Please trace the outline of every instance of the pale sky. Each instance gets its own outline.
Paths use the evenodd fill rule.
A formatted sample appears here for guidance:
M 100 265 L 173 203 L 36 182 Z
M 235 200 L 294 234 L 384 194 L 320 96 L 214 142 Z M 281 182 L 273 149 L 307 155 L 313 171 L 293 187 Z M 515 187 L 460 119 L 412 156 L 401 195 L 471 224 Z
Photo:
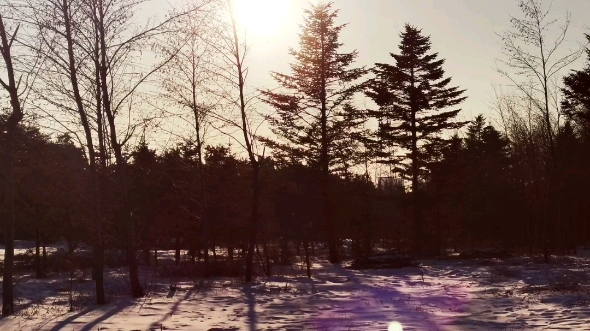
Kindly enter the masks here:
M 348 23 L 341 36 L 344 51 L 359 50 L 357 65 L 370 67 L 376 62 L 393 63 L 389 53 L 398 52 L 399 34 L 406 22 L 423 29 L 423 33 L 431 36 L 433 50 L 446 60 L 444 67 L 447 74 L 453 78 L 452 84 L 467 90 L 467 100 L 461 107 L 460 120 L 470 120 L 481 113 L 491 120 L 495 116 L 489 105 L 494 101 L 493 85 L 500 86 L 508 82 L 495 71 L 496 64 L 495 59 L 502 58 L 500 39 L 495 33 L 501 33 L 510 27 L 510 15 L 522 16 L 515 0 L 333 0 L 335 8 L 340 10 L 338 23 Z M 289 47 L 298 47 L 299 25 L 302 21 L 303 9 L 320 0 L 233 0 L 242 2 L 240 8 L 248 8 L 249 3 L 271 9 L 267 13 L 249 14 L 252 18 L 243 18 L 247 27 L 250 50 L 246 63 L 249 68 L 248 83 L 250 89 L 278 87 L 270 76 L 269 71 L 289 72 L 288 64 L 293 60 L 288 54 Z M 590 31 L 587 27 L 590 23 L 590 0 L 553 0 L 552 13 L 558 18 L 563 19 L 567 11 L 571 11 L 571 23 L 564 50 L 576 48 L 585 40 L 583 34 Z M 139 17 L 159 16 L 166 12 L 170 5 L 184 0 L 149 0 L 139 13 Z M 151 141 L 159 148 L 164 148 L 173 142 L 172 135 L 156 134 Z M 370 100 L 360 97 L 358 107 L 372 107 Z M 569 69 L 581 68 L 584 61 L 583 57 Z M 552 0 L 544 0 L 545 5 L 550 5 Z
M 431 36 L 434 51 L 439 52 L 440 56 L 446 59 L 445 71 L 453 78 L 453 83 L 467 90 L 468 99 L 463 105 L 463 118 L 469 120 L 481 112 L 488 117 L 493 116 L 488 106 L 494 95 L 492 84 L 499 85 L 508 83 L 495 70 L 496 64 L 495 59 L 502 57 L 498 34 L 510 27 L 510 15 L 521 16 L 516 0 L 334 0 L 334 7 L 340 10 L 339 22 L 350 24 L 343 31 L 341 40 L 344 44 L 344 50 L 358 49 L 359 53 L 358 65 L 371 65 L 376 62 L 391 62 L 390 52 L 398 52 L 399 34 L 406 22 L 423 29 L 423 33 Z M 265 36 L 250 36 L 251 50 L 249 83 L 258 87 L 277 87 L 269 77 L 268 70 L 288 71 L 287 65 L 292 59 L 287 53 L 289 46 L 297 46 L 297 34 L 303 8 L 310 5 L 308 0 L 273 0 L 287 3 L 289 15 L 281 29 Z M 576 47 L 585 40 L 583 33 L 588 32 L 590 5 L 589 0 L 553 0 L 552 12 L 556 17 L 563 18 L 568 10 L 571 12 L 571 23 L 564 49 Z M 571 68 L 580 68 L 583 62 L 582 58 Z M 550 0 L 545 0 L 544 5 L 551 5 Z

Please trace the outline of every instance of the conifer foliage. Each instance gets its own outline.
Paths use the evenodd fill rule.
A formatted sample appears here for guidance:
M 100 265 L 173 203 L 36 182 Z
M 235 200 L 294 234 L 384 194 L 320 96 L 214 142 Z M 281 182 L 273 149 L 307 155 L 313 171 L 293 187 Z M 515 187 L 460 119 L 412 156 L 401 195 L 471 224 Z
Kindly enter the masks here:
M 364 68 L 350 68 L 357 57 L 357 52 L 339 53 L 342 43 L 338 42 L 340 33 L 346 25 L 337 25 L 335 21 L 338 16 L 338 11 L 332 8 L 332 2 L 313 6 L 305 12 L 304 22 L 299 37 L 299 50 L 291 49 L 290 53 L 294 58 L 290 74 L 273 72 L 272 76 L 282 89 L 277 91 L 271 90 L 262 91 L 263 100 L 276 110 L 276 115 L 269 118 L 273 133 L 277 136 L 277 140 L 265 139 L 265 143 L 272 148 L 278 160 L 288 163 L 304 163 L 321 173 L 323 210 L 325 229 L 330 251 L 330 261 L 335 262 L 339 261 L 333 229 L 333 207 L 329 200 L 329 179 L 332 172 L 345 171 L 358 160 L 357 155 L 364 131 L 363 126 L 366 119 L 352 103 L 352 97 L 362 89 L 356 82 L 367 72 Z
M 562 88 L 562 92 L 565 98 L 562 102 L 562 111 L 568 118 L 573 120 L 583 126 L 587 127 L 590 121 L 590 50 L 586 48 L 587 60 L 586 67 L 581 70 L 575 70 L 565 77 L 564 78 L 564 87 Z M 590 35 L 586 35 L 586 39 L 590 42 Z
M 451 77 L 445 77 L 443 67 L 445 59 L 438 59 L 438 53 L 431 53 L 431 42 L 429 36 L 424 36 L 421 30 L 406 23 L 405 30 L 401 33 L 400 54 L 390 53 L 396 63 L 392 64 L 377 63 L 373 69 L 375 77 L 366 83 L 366 95 L 373 99 L 379 107 L 378 110 L 369 112 L 380 122 L 378 134 L 381 146 L 399 146 L 405 151 L 406 155 L 395 155 L 378 153 L 383 162 L 396 164 L 403 175 L 412 180 L 412 189 L 414 198 L 415 236 L 415 251 L 421 251 L 422 229 L 418 199 L 418 187 L 421 174 L 425 169 L 427 156 L 424 147 L 433 143 L 439 143 L 441 139 L 440 133 L 445 130 L 460 128 L 464 123 L 453 121 L 461 109 L 445 110 L 461 103 L 464 99 L 462 90 L 457 87 L 450 87 Z M 409 164 L 400 162 L 404 159 L 409 159 Z

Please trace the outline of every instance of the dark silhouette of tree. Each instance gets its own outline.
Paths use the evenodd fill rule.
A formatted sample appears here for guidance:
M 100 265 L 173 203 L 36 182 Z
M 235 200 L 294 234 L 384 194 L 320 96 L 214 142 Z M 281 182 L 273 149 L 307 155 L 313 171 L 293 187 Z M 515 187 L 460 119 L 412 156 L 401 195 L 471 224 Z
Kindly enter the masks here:
M 216 82 L 212 93 L 217 96 L 218 108 L 211 116 L 221 123 L 220 132 L 229 136 L 241 146 L 247 154 L 252 176 L 251 178 L 252 196 L 250 212 L 250 220 L 248 250 L 246 258 L 246 273 L 245 278 L 247 282 L 252 282 L 254 253 L 258 234 L 260 197 L 260 156 L 257 152 L 257 145 L 256 126 L 253 122 L 255 115 L 250 102 L 252 98 L 248 97 L 247 82 L 248 65 L 246 60 L 248 49 L 245 39 L 241 37 L 236 19 L 233 0 L 220 1 L 221 13 L 214 25 L 213 29 L 215 37 L 207 44 L 213 48 L 216 60 L 212 68 Z M 238 138 L 224 130 L 228 129 L 237 131 Z
M 291 49 L 290 53 L 296 60 L 291 65 L 292 74 L 271 73 L 281 88 L 279 91 L 269 90 L 262 91 L 262 99 L 276 110 L 276 115 L 269 118 L 274 133 L 278 136 L 278 140 L 265 139 L 264 142 L 272 148 L 276 158 L 285 162 L 303 162 L 309 166 L 321 169 L 321 174 L 324 230 L 329 247 L 331 263 L 340 262 L 334 230 L 334 205 L 330 199 L 330 174 L 334 172 L 343 172 L 360 161 L 358 157 L 360 142 L 363 136 L 363 126 L 365 118 L 352 103 L 352 97 L 362 89 L 355 82 L 365 74 L 364 68 L 350 68 L 357 57 L 357 52 L 339 53 L 342 43 L 339 42 L 340 33 L 346 25 L 336 25 L 337 12 L 331 2 L 312 6 L 306 10 L 299 42 L 299 50 Z
M 201 230 L 199 241 L 204 253 L 205 265 L 209 259 L 209 231 L 210 223 L 205 216 L 206 195 L 205 186 L 204 148 L 206 139 L 206 135 L 213 107 L 210 103 L 212 98 L 208 93 L 210 88 L 206 85 L 214 84 L 213 66 L 211 57 L 215 55 L 214 48 L 207 42 L 214 32 L 211 28 L 207 27 L 207 23 L 211 16 L 212 7 L 217 1 L 205 0 L 193 0 L 190 6 L 202 8 L 200 10 L 192 12 L 173 23 L 176 31 L 161 48 L 161 52 L 167 56 L 172 56 L 170 63 L 163 69 L 161 75 L 162 95 L 174 108 L 173 113 L 180 110 L 181 114 L 176 113 L 180 120 L 187 122 L 193 130 L 192 136 L 194 141 L 197 165 L 199 170 L 199 209 L 195 211 L 198 218 L 195 222 L 200 224 Z
M 129 165 L 129 194 L 132 214 L 135 222 L 138 229 L 140 246 L 143 250 L 146 264 L 150 265 L 150 250 L 155 244 L 156 239 L 152 230 L 156 230 L 155 217 L 157 208 L 162 197 L 162 176 L 158 157 L 156 151 L 150 148 L 143 138 L 130 154 L 132 161 Z
M 559 103 L 556 97 L 558 89 L 556 83 L 559 73 L 565 68 L 577 60 L 582 55 L 582 48 L 561 52 L 572 17 L 568 11 L 563 20 L 551 18 L 551 6 L 545 6 L 542 0 L 517 0 L 518 5 L 521 11 L 521 17 L 510 16 L 512 28 L 500 35 L 502 48 L 506 59 L 500 61 L 506 66 L 496 70 L 510 80 L 518 94 L 522 96 L 535 116 L 539 118 L 538 122 L 541 126 L 543 136 L 540 142 L 546 151 L 542 157 L 546 174 L 542 176 L 548 178 L 547 184 L 539 188 L 544 190 L 538 193 L 546 200 L 541 203 L 540 216 L 543 220 L 541 238 L 545 262 L 549 263 L 549 247 L 551 239 L 551 229 L 555 224 L 560 222 L 560 208 L 556 203 L 559 199 L 560 166 L 558 162 L 555 138 L 560 128 L 560 118 Z M 517 76 L 524 77 L 520 81 Z
M 585 68 L 573 71 L 565 77 L 563 81 L 564 85 L 562 92 L 564 96 L 564 99 L 561 104 L 563 113 L 571 120 L 586 128 L 590 127 L 590 49 L 586 48 L 587 58 Z M 590 35 L 586 35 L 586 39 L 590 42 Z
M 93 218 L 89 223 L 95 230 L 93 277 L 96 285 L 96 299 L 98 304 L 105 304 L 104 290 L 102 229 L 101 200 L 99 192 L 99 177 L 97 163 L 100 155 L 96 150 L 92 124 L 89 115 L 95 109 L 83 97 L 88 88 L 86 80 L 88 74 L 84 67 L 90 59 L 82 57 L 76 45 L 86 51 L 91 45 L 85 44 L 87 35 L 86 25 L 77 24 L 86 18 L 87 13 L 79 9 L 85 5 L 77 1 L 54 0 L 41 2 L 34 0 L 28 0 L 23 7 L 25 13 L 30 14 L 30 24 L 34 26 L 37 40 L 28 41 L 27 46 L 39 56 L 44 59 L 44 71 L 40 78 L 45 88 L 36 92 L 40 99 L 58 108 L 60 112 L 67 114 L 73 113 L 82 127 L 84 138 L 79 142 L 85 146 L 90 174 L 89 178 L 90 182 L 89 200 L 92 204 L 89 209 L 93 211 Z M 70 86 L 64 87 L 60 79 L 56 79 L 56 73 L 67 77 Z M 99 109 L 101 108 L 99 98 L 95 101 Z M 74 103 L 75 107 L 71 108 L 69 103 Z
M 511 216 L 505 214 L 506 208 L 500 207 L 510 205 L 509 200 L 505 198 L 510 196 L 506 186 L 507 182 L 504 178 L 509 178 L 508 142 L 493 126 L 487 125 L 484 117 L 480 114 L 468 127 L 466 137 L 464 141 L 464 175 L 466 179 L 466 213 L 468 217 L 464 226 L 467 232 L 475 239 L 481 240 L 494 238 L 501 239 L 504 234 L 499 229 L 499 223 Z M 505 228 L 505 223 L 501 228 Z
M 4 125 L 6 131 L 6 135 L 3 158 L 3 165 L 4 171 L 3 176 L 5 192 L 5 203 L 4 207 L 5 221 L 4 227 L 5 241 L 5 257 L 3 269 L 2 299 L 3 297 L 2 315 L 12 315 L 14 310 L 13 270 L 14 260 L 14 239 L 15 217 L 13 164 L 14 150 L 18 125 L 22 120 L 24 115 L 21 101 L 21 97 L 25 95 L 26 90 L 28 87 L 26 83 L 21 85 L 22 80 L 21 71 L 15 67 L 15 61 L 14 42 L 17 37 L 20 25 L 17 25 L 12 32 L 7 29 L 4 13 L 0 13 L 0 52 L 2 56 L 2 65 L 7 75 L 7 82 L 0 78 L 0 84 L 3 90 L 8 94 L 10 102 L 10 107 Z
M 88 219 L 88 214 L 85 210 L 89 200 L 79 198 L 87 192 L 87 168 L 83 151 L 75 146 L 66 136 L 59 137 L 57 141 L 51 141 L 48 135 L 42 134 L 37 127 L 30 124 L 19 125 L 19 143 L 15 151 L 17 158 L 15 169 L 17 187 L 15 193 L 17 214 L 23 221 L 18 228 L 21 234 L 33 235 L 36 241 L 35 260 L 36 278 L 44 278 L 45 270 L 41 263 L 40 251 L 41 241 L 66 239 L 68 245 L 68 254 L 72 254 L 77 242 L 89 239 L 83 225 Z
M 586 62 L 584 68 L 570 72 L 563 80 L 562 92 L 564 97 L 561 103 L 561 109 L 566 118 L 566 122 L 561 129 L 557 137 L 558 157 L 560 164 L 564 166 L 564 180 L 567 184 L 564 190 L 565 196 L 562 201 L 573 204 L 566 211 L 576 211 L 568 220 L 568 227 L 563 229 L 569 242 L 578 243 L 589 238 L 586 232 L 588 211 L 585 207 L 588 196 L 584 188 L 589 184 L 590 156 L 582 151 L 590 150 L 590 49 L 586 48 Z M 590 42 L 590 35 L 586 34 L 586 39 Z M 577 236 L 571 237 L 571 232 L 575 232 Z
M 380 109 L 370 113 L 380 121 L 378 137 L 382 146 L 399 146 L 408 152 L 404 155 L 380 155 L 384 162 L 395 163 L 404 176 L 411 179 L 414 203 L 414 250 L 420 253 L 423 243 L 423 228 L 419 196 L 420 186 L 420 178 L 424 173 L 427 157 L 424 147 L 429 144 L 440 142 L 440 134 L 446 130 L 459 129 L 464 123 L 453 121 L 461 109 L 445 110 L 461 103 L 466 98 L 461 95 L 465 92 L 457 87 L 449 87 L 452 78 L 445 78 L 443 69 L 444 59 L 438 59 L 438 53 L 429 53 L 431 49 L 430 37 L 422 35 L 421 30 L 406 23 L 405 30 L 401 33 L 400 54 L 391 54 L 395 61 L 394 65 L 377 63 L 373 71 L 376 77 L 367 82 L 366 94 L 376 102 Z M 409 159 L 409 164 L 400 162 L 404 159 Z

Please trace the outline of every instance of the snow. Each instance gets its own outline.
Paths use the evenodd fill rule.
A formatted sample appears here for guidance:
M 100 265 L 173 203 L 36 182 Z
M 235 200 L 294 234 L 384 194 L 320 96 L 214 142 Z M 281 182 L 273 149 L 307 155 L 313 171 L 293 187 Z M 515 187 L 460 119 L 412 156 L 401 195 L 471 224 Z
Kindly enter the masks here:
M 14 245 L 14 252 L 15 256 L 22 254 L 35 254 L 36 243 L 33 241 L 15 240 Z M 68 245 L 64 242 L 60 242 L 46 247 L 46 253 L 49 254 L 53 253 L 60 249 L 65 249 Z M 4 261 L 5 254 L 5 250 L 4 245 L 0 245 L 0 261 Z M 42 248 L 40 248 L 40 254 L 42 254 Z
M 285 274 L 271 277 L 259 277 L 255 283 L 248 285 L 237 279 L 221 278 L 202 280 L 159 278 L 155 267 L 142 267 L 142 280 L 148 293 L 145 298 L 131 299 L 125 295 L 126 284 L 125 269 L 110 269 L 106 278 L 106 292 L 110 303 L 101 307 L 92 304 L 93 284 L 87 273 L 76 275 L 74 286 L 75 311 L 69 312 L 67 290 L 68 278 L 65 274 L 39 280 L 26 275 L 19 279 L 16 289 L 19 311 L 17 315 L 0 320 L 0 330 L 74 330 L 79 331 L 102 330 L 191 330 L 215 331 L 240 330 L 389 330 L 590 330 L 590 282 L 587 276 L 590 259 L 583 257 L 555 257 L 549 266 L 527 258 L 516 258 L 505 261 L 493 260 L 443 260 L 421 261 L 422 267 L 391 270 L 353 270 L 319 261 L 313 265 L 313 279 L 293 274 L 288 266 L 282 270 Z

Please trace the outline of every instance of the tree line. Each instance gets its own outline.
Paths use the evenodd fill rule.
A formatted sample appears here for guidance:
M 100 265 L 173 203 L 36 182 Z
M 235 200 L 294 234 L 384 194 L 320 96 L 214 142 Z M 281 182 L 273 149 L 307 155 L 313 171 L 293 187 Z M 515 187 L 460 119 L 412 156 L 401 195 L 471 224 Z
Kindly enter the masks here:
M 271 276 L 275 264 L 290 263 L 295 255 L 302 256 L 311 277 L 310 256 L 325 248 L 331 263 L 341 262 L 349 239 L 354 256 L 369 255 L 377 243 L 399 251 L 438 256 L 467 247 L 500 246 L 545 254 L 570 251 L 588 242 L 588 206 L 585 192 L 589 162 L 583 152 L 589 142 L 590 51 L 586 49 L 560 54 L 569 23 L 568 15 L 553 42 L 544 33 L 554 25 L 539 0 L 518 0 L 523 18 L 512 18 L 512 27 L 501 36 L 505 57 L 498 71 L 511 81 L 510 91 L 499 93 L 494 108 L 498 115 L 495 125 L 481 114 L 469 122 L 459 120 L 466 90 L 454 85 L 444 69 L 445 63 L 425 31 L 406 23 L 389 63 L 377 63 L 370 67 L 356 66 L 357 51 L 343 52 L 340 37 L 347 24 L 338 24 L 338 11 L 331 2 L 311 6 L 305 11 L 297 46 L 291 49 L 290 73 L 270 72 L 277 86 L 252 92 L 247 82 L 248 49 L 236 21 L 231 0 L 195 0 L 173 9 L 165 18 L 137 24 L 135 15 L 143 0 L 27 0 L 3 3 L 0 24 L 4 75 L 0 82 L 8 97 L 0 125 L 5 256 L 3 267 L 3 315 L 14 313 L 13 293 L 14 237 L 35 239 L 37 276 L 43 277 L 44 245 L 65 239 L 70 255 L 78 244 L 91 246 L 97 304 L 105 304 L 104 281 L 105 251 L 125 251 L 131 295 L 139 298 L 145 294 L 139 280 L 139 263 L 157 263 L 158 250 L 173 249 L 177 265 L 184 249 L 206 277 L 220 272 L 217 254 L 222 250 L 232 273 L 252 282 L 255 264 L 261 265 L 265 274 Z M 146 143 L 150 130 L 165 129 L 168 121 L 181 121 L 187 125 L 178 144 L 158 151 Z M 564 72 L 585 50 L 588 57 L 584 69 Z M 268 109 L 261 118 L 273 134 L 259 135 L 260 109 Z M 211 138 L 210 130 L 233 141 L 223 145 Z M 360 107 L 356 99 L 362 95 L 373 102 L 372 107 Z M 51 129 L 40 128 L 50 122 Z

